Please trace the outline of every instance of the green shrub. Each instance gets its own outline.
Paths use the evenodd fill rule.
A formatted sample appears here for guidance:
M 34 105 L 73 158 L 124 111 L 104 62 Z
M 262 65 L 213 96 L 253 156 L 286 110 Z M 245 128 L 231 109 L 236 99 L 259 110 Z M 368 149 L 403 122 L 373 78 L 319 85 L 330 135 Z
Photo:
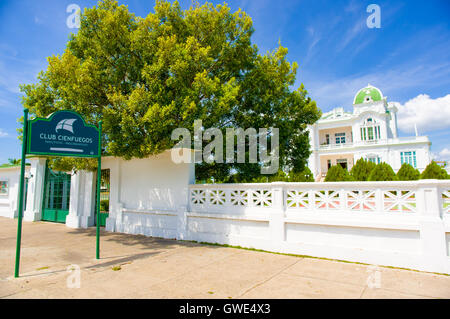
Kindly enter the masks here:
M 360 158 L 352 168 L 350 173 L 354 181 L 367 181 L 371 172 L 376 166 L 376 164 L 370 161 L 368 161 L 362 158 Z
M 273 175 L 268 175 L 268 181 L 271 182 L 283 182 L 287 181 L 287 176 L 285 172 L 283 170 L 279 169 L 277 173 Z
M 407 163 L 403 163 L 400 169 L 397 173 L 397 179 L 403 181 L 414 180 L 418 180 L 420 176 L 420 174 L 419 170 L 415 169 L 414 167 Z
M 290 182 L 314 182 L 314 178 L 313 174 L 309 168 L 307 167 L 305 167 L 302 171 L 298 172 L 292 171 L 289 173 L 288 178 L 287 180 Z
M 432 161 L 425 169 L 420 176 L 420 179 L 448 179 L 449 177 L 445 169 L 441 168 L 436 162 Z
M 397 177 L 391 166 L 386 163 L 382 162 L 378 164 L 377 164 L 373 170 L 371 172 L 369 176 L 369 181 L 393 181 L 397 180 Z
M 109 210 L 109 200 L 101 200 L 100 203 L 100 211 L 104 212 L 108 212 Z
M 244 181 L 244 183 L 267 183 L 269 182 L 269 178 L 267 176 L 261 175 L 263 176 L 256 177 L 252 179 L 249 181 Z M 232 181 L 235 183 L 242 183 L 242 181 Z
M 326 183 L 327 182 L 342 181 L 351 181 L 352 179 L 347 170 L 342 167 L 342 166 L 338 164 L 333 166 L 329 169 L 325 178 Z

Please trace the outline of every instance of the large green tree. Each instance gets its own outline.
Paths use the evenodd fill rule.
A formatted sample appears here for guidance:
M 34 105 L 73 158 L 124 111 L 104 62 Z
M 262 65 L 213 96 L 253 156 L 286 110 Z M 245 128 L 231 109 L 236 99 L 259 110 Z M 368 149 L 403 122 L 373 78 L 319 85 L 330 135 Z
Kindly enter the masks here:
M 172 147 L 171 132 L 176 128 L 187 128 L 193 133 L 193 120 L 202 120 L 204 128 L 215 127 L 223 130 L 228 127 L 280 128 L 280 165 L 302 170 L 310 153 L 306 125 L 315 122 L 320 116 L 320 112 L 302 85 L 293 91 L 298 64 L 287 62 L 287 49 L 279 45 L 277 49 L 262 55 L 251 41 L 253 30 L 251 18 L 244 11 L 231 12 L 227 4 L 214 6 L 209 3 L 193 6 L 187 10 L 182 10 L 177 2 L 156 1 L 154 12 L 143 18 L 135 16 L 127 7 L 112 0 L 103 0 L 92 8 L 84 10 L 81 16 L 81 25 L 77 33 L 71 35 L 63 54 L 49 57 L 47 69 L 39 74 L 37 83 L 20 86 L 24 93 L 23 104 L 33 116 L 46 116 L 55 111 L 70 109 L 82 114 L 90 124 L 103 120 L 103 153 L 128 159 L 148 157 Z M 222 179 L 233 170 L 248 179 L 259 176 L 259 163 L 231 164 L 200 164 L 197 171 L 200 176 L 206 175 Z M 86 163 L 64 159 L 58 162 L 61 166 L 88 167 Z

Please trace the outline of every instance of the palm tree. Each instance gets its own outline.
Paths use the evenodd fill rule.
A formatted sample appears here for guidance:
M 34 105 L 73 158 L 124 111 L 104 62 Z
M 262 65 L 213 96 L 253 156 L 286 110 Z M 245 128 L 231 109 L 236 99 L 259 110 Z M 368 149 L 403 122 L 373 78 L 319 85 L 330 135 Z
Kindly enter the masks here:
M 11 165 L 19 165 L 21 161 L 20 159 L 8 158 L 8 163 Z

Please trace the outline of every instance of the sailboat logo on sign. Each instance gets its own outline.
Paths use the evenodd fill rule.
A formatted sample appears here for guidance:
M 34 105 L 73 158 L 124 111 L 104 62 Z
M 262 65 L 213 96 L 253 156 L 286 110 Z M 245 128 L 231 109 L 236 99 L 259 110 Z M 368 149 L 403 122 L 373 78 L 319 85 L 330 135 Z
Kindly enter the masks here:
M 65 120 L 61 120 L 56 126 L 56 128 L 55 130 L 57 134 L 59 130 L 65 130 L 70 132 L 73 134 L 74 134 L 73 127 L 73 123 L 78 119 L 63 119 Z

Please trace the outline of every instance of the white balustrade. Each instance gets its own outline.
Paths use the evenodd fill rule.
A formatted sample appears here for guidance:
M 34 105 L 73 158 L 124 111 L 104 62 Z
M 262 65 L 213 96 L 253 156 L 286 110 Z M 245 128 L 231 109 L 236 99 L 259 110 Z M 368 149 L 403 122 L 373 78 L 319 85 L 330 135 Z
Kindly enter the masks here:
M 413 181 L 405 182 L 342 182 L 320 183 L 284 183 L 280 182 L 272 183 L 238 184 L 216 184 L 190 185 L 190 206 L 192 211 L 225 212 L 231 213 L 253 211 L 258 209 L 275 208 L 273 190 L 281 187 L 283 194 L 283 203 L 278 203 L 276 207 L 284 207 L 284 211 L 306 211 L 310 212 L 335 211 L 377 213 L 418 214 L 418 202 L 417 193 L 422 187 L 421 181 Z M 443 210 L 448 214 L 450 203 L 449 189 L 450 182 L 444 181 L 433 181 L 433 185 L 440 188 L 443 201 Z

